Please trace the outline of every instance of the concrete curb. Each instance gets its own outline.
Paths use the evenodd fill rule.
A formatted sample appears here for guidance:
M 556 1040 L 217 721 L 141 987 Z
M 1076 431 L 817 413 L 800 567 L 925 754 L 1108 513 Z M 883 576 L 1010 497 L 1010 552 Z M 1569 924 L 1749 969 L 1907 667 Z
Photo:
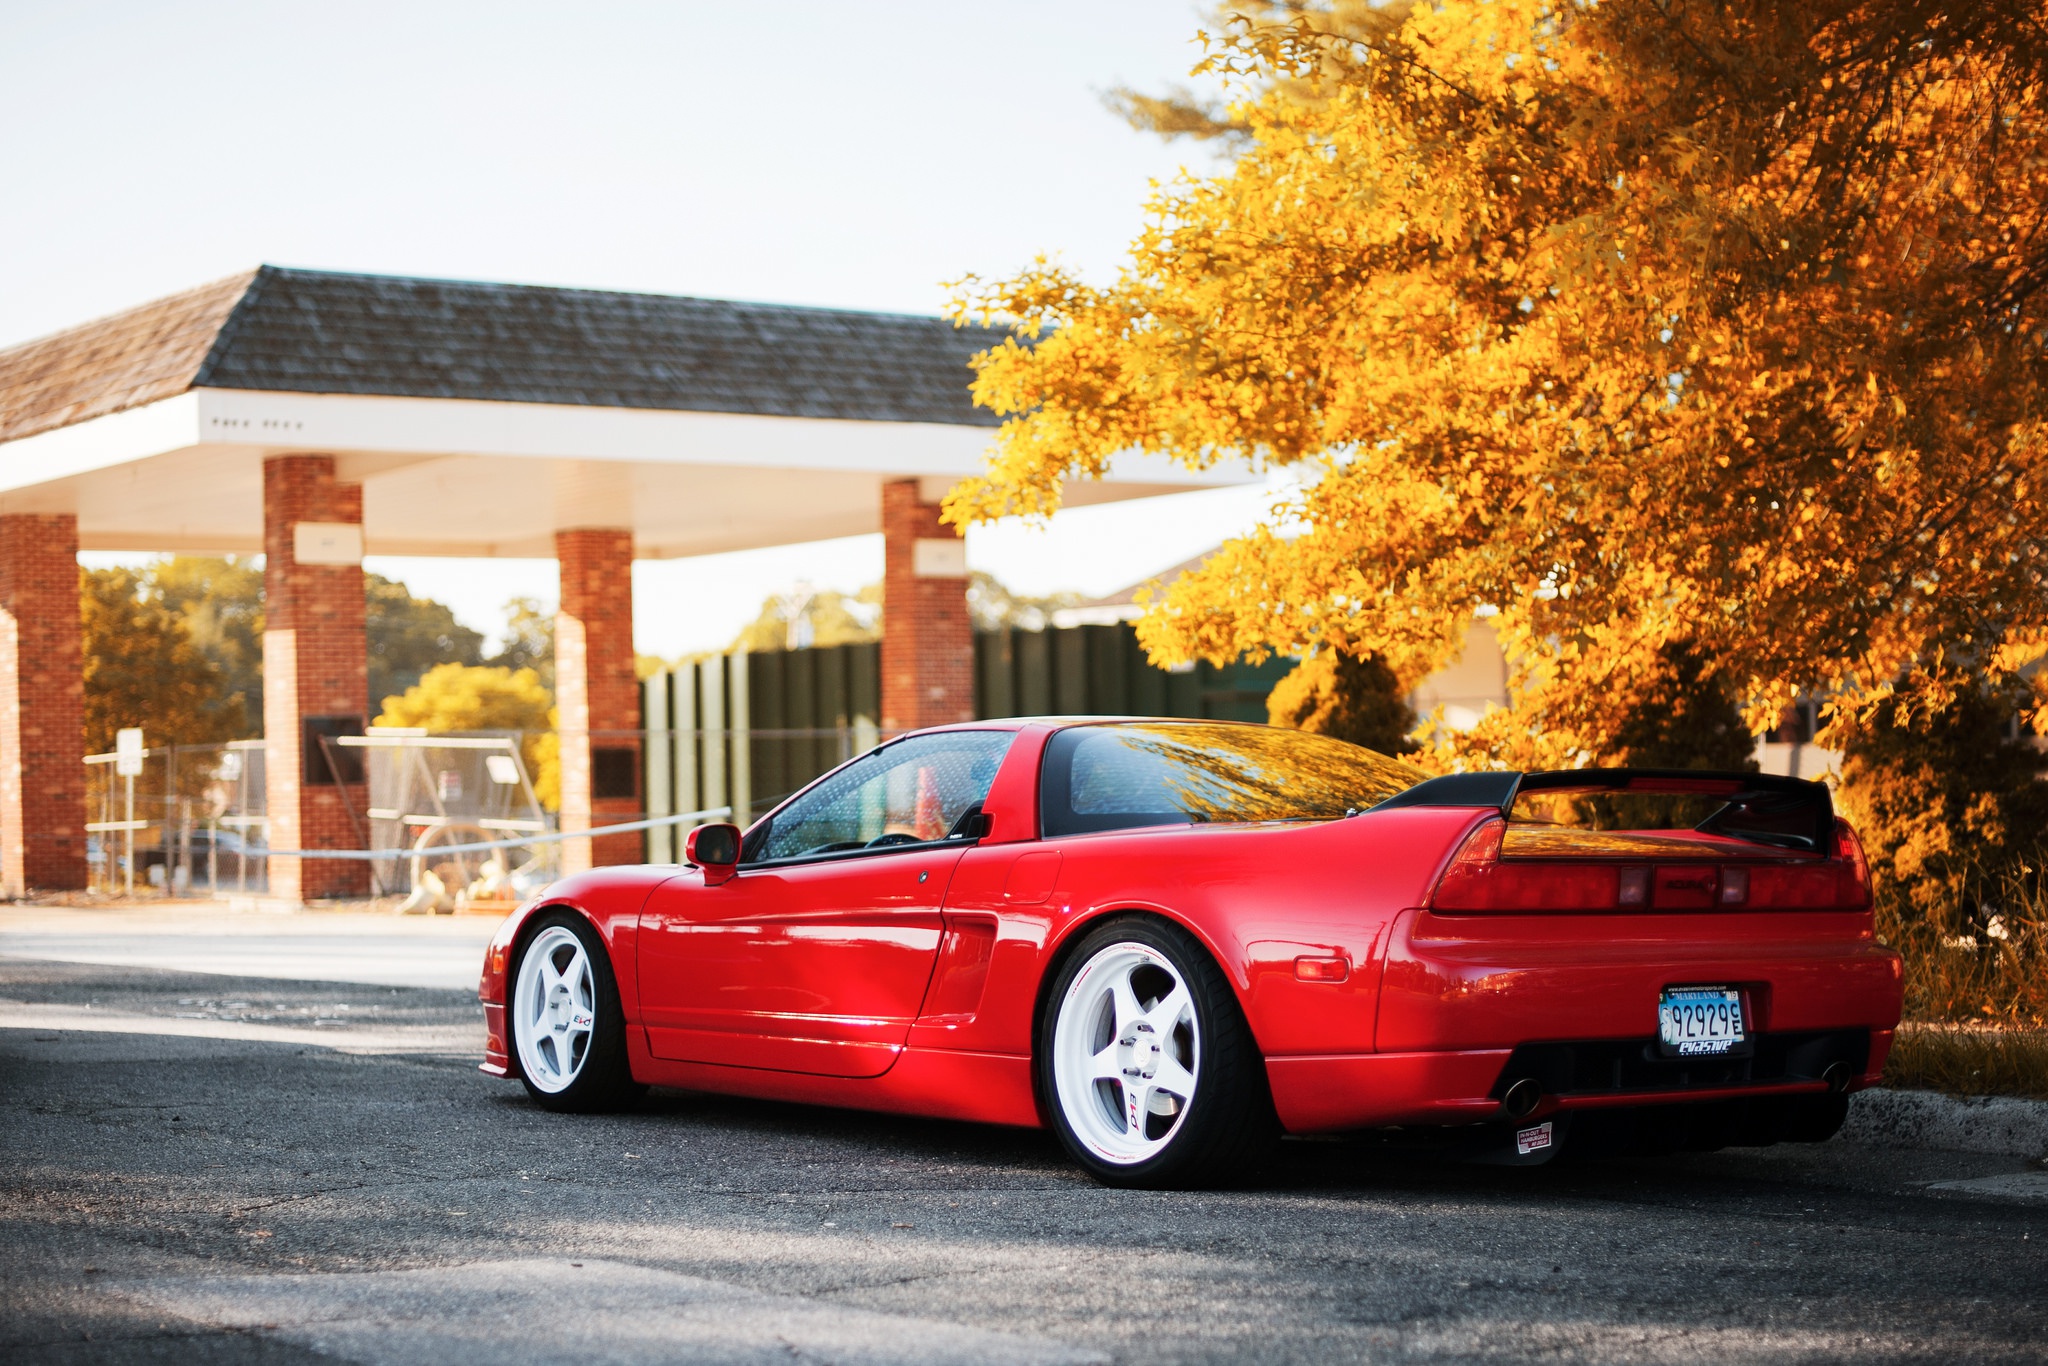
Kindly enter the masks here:
M 1929 1091 L 1879 1089 L 1866 1090 L 1851 1097 L 1849 1115 L 1840 1135 L 1844 1141 L 1896 1148 L 1939 1150 L 2038 1158 L 2048 1155 L 2048 1102 L 2012 1097 L 1955 1097 Z

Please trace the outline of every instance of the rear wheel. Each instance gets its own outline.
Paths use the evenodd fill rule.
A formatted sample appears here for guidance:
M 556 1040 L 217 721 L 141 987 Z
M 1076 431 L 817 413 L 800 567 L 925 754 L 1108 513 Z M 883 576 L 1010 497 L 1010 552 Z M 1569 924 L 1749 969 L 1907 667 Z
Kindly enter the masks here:
M 1261 1058 L 1229 983 L 1198 941 L 1179 927 L 1149 918 L 1116 919 L 1089 933 L 1069 956 L 1051 987 L 1036 1058 L 1042 1092 L 1069 1153 L 1104 1184 L 1138 1187 L 1193 1186 L 1243 1174 L 1277 1132 Z
M 508 1009 L 522 1080 L 533 1099 L 547 1109 L 566 1112 L 588 1112 L 617 1108 L 638 1098 L 646 1089 L 632 1080 L 626 1055 L 623 1015 L 608 957 L 596 931 L 578 915 L 556 911 L 542 918 L 531 934 L 512 973 Z

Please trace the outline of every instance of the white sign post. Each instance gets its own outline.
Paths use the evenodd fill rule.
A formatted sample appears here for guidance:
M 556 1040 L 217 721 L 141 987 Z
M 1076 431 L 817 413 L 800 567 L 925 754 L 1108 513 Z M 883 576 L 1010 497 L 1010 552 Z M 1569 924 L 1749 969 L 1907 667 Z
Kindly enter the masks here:
M 143 732 L 140 728 L 122 728 L 116 734 L 116 773 L 124 779 L 126 787 L 124 825 L 125 867 L 124 874 L 125 894 L 132 897 L 134 892 L 134 779 L 141 774 L 146 751 Z

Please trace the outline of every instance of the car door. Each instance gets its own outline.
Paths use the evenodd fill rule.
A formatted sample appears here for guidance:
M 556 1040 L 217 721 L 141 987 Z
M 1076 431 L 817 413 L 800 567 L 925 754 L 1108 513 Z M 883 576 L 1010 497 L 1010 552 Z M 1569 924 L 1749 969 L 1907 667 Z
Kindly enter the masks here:
M 915 735 L 883 747 L 830 775 L 751 832 L 737 876 L 711 887 L 693 872 L 658 887 L 642 913 L 639 958 L 640 1003 L 651 1051 L 660 1058 L 848 1077 L 878 1076 L 893 1063 L 923 1000 L 943 928 L 940 910 L 954 867 L 972 840 L 971 822 L 1013 737 L 1008 731 L 968 730 Z

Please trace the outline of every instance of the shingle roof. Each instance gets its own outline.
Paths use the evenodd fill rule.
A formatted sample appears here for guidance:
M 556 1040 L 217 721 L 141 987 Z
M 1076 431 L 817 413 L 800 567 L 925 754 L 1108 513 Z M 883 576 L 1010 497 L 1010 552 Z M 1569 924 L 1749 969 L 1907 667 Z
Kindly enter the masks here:
M 170 397 L 189 388 L 230 315 L 259 272 L 248 272 L 105 318 L 0 353 L 0 441 L 7 441 Z
M 1000 419 L 970 403 L 968 358 L 1001 338 L 999 331 L 955 327 L 938 318 L 584 290 L 317 272 L 267 267 L 0 353 L 0 440 L 7 440 L 170 396 L 191 387 L 487 400 L 986 426 Z

